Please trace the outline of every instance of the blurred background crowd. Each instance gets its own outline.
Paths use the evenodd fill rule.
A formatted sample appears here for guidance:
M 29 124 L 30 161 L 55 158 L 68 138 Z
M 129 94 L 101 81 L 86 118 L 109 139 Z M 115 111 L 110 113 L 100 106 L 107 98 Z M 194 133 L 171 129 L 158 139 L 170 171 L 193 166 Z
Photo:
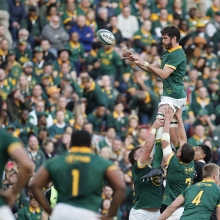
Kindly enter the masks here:
M 183 109 L 183 119 L 189 143 L 195 147 L 203 143 L 209 146 L 213 153 L 212 162 L 220 164 L 220 78 L 219 71 L 220 49 L 220 0 L 111 0 L 6 0 L 0 0 L 0 93 L 4 100 L 2 115 L 2 128 L 20 138 L 33 162 L 33 175 L 40 166 L 48 159 L 68 151 L 72 132 L 81 129 L 85 129 L 91 134 L 93 151 L 108 160 L 112 160 L 120 169 L 127 185 L 126 199 L 115 219 L 127 219 L 130 210 L 134 203 L 134 192 L 128 155 L 131 149 L 143 143 L 156 116 L 160 97 L 163 93 L 163 83 L 161 79 L 144 72 L 128 60 L 122 59 L 122 53 L 129 50 L 151 63 L 159 59 L 164 50 L 161 44 L 161 35 L 160 30 L 167 25 L 174 24 L 179 27 L 181 35 L 180 43 L 186 54 L 188 64 L 184 81 L 185 90 L 187 94 L 187 104 Z M 23 220 L 25 213 L 31 213 L 36 220 L 41 212 L 35 199 L 32 197 L 27 185 L 18 198 L 13 210 L 19 219 Z M 3 179 L 5 190 L 12 191 L 16 182 L 20 166 L 12 161 L 7 164 Z M 107 29 L 115 35 L 115 44 L 111 46 L 102 46 L 96 39 L 96 32 L 100 29 Z M 102 202 L 100 206 L 100 214 L 106 214 L 110 206 L 113 190 L 106 185 L 103 189 Z

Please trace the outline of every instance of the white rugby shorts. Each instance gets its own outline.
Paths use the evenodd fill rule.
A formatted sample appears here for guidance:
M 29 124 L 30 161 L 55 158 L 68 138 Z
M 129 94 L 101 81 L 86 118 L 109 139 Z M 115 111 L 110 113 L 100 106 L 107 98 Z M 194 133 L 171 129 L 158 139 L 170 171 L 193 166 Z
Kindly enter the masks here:
M 186 104 L 187 98 L 177 99 L 172 98 L 167 96 L 161 96 L 161 103 L 160 101 L 159 106 L 167 104 L 174 110 L 174 113 L 179 109 Z
M 181 207 L 174 212 L 173 213 L 169 218 L 166 219 L 168 220 L 180 220 L 181 217 L 184 211 L 184 209 L 185 208 Z
M 92 211 L 82 208 L 77 207 L 62 203 L 58 203 L 53 210 L 51 218 L 53 220 L 90 220 L 100 220 L 100 215 Z
M 161 215 L 159 210 L 156 212 L 150 212 L 142 209 L 136 210 L 132 208 L 130 212 L 129 219 L 130 220 L 158 220 L 158 219 L 160 216 Z
M 15 220 L 15 218 L 11 210 L 8 206 L 4 205 L 5 206 L 1 206 L 0 209 L 0 220 Z

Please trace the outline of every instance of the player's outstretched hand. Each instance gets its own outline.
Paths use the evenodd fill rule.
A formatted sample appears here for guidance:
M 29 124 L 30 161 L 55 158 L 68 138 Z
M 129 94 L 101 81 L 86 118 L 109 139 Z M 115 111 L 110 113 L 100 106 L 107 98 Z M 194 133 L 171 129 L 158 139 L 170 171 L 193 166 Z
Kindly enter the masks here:
M 163 111 L 164 117 L 164 122 L 167 121 L 171 122 L 173 115 L 173 109 L 170 107 L 166 107 L 165 110 L 165 114 Z
M 140 58 L 136 55 L 132 55 L 131 57 L 135 60 L 133 62 L 136 64 L 140 64 L 144 66 L 145 62 L 145 61 Z
M 152 128 L 155 128 L 156 129 L 163 126 L 164 122 L 164 120 L 162 119 L 157 119 L 152 126 Z
M 132 57 L 130 57 L 134 54 L 133 53 L 129 51 L 125 51 L 127 52 L 122 53 L 123 58 L 126 59 L 126 58 L 133 62 L 134 61 Z
M 177 110 L 175 114 L 176 117 L 182 117 L 182 108 L 181 108 Z

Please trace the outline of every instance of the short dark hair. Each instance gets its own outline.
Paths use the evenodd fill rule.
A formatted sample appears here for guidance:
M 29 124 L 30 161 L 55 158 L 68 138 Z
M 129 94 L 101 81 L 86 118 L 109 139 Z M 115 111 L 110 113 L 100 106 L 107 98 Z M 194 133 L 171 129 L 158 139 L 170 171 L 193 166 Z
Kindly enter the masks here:
M 84 146 L 86 147 L 90 147 L 91 141 L 91 135 L 85 130 L 78 130 L 74 132 L 73 133 L 71 139 L 71 147 L 76 146 L 82 147 Z
M 170 25 L 165 27 L 161 30 L 162 37 L 163 36 L 167 35 L 166 34 L 172 39 L 174 37 L 176 37 L 178 43 L 180 39 L 180 32 L 178 27 L 174 25 Z
M 206 164 L 210 162 L 208 161 L 210 161 L 212 157 L 212 153 L 210 147 L 204 144 L 199 145 L 197 146 L 202 148 L 200 149 L 202 149 L 204 154 L 206 155 L 204 159 L 204 160 L 206 163 Z
M 184 163 L 189 163 L 194 159 L 195 155 L 195 151 L 193 147 L 193 146 L 187 143 L 185 143 L 182 147 L 181 152 L 180 161 Z
M 142 147 L 134 147 L 136 148 L 132 149 L 128 156 L 129 160 L 129 161 L 133 167 L 134 163 L 135 165 L 136 160 L 134 158 L 136 151 Z

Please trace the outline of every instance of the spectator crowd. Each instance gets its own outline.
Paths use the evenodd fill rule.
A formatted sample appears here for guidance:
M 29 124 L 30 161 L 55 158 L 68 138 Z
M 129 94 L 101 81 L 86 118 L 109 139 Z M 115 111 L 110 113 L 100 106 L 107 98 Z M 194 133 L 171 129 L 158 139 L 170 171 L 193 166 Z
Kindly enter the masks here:
M 72 132 L 81 129 L 87 130 L 92 135 L 92 148 L 94 152 L 107 160 L 112 160 L 120 169 L 127 186 L 126 198 L 115 219 L 126 220 L 134 203 L 134 192 L 130 164 L 128 158 L 129 151 L 143 143 L 156 117 L 160 98 L 163 93 L 163 84 L 162 80 L 140 69 L 128 60 L 122 59 L 122 53 L 128 50 L 150 63 L 157 61 L 165 50 L 161 43 L 161 31 L 163 27 L 173 24 L 179 27 L 181 35 L 180 44 L 186 53 L 187 63 L 186 75 L 184 79 L 184 85 L 187 96 L 187 105 L 183 107 L 183 120 L 189 143 L 195 147 L 200 144 L 206 144 L 211 148 L 213 155 L 212 162 L 220 164 L 220 76 L 219 72 L 220 56 L 220 0 L 207 1 L 185 0 L 70 0 L 0 0 L 0 93 L 4 101 L 2 115 L 2 128 L 21 140 L 33 162 L 33 175 L 46 160 L 64 153 L 69 150 Z M 27 184 L 26 188 L 22 190 L 12 210 L 19 220 L 23 220 L 26 213 L 30 213 L 35 220 L 41 215 L 41 211 Z M 19 171 L 19 164 L 10 160 L 5 168 L 5 174 L 3 178 L 4 189 L 10 192 L 16 183 Z M 96 32 L 100 29 L 107 29 L 113 33 L 115 38 L 115 43 L 110 46 L 103 46 L 96 40 Z M 100 205 L 100 213 L 105 215 L 110 207 L 113 190 L 106 184 L 103 188 L 102 201 Z

